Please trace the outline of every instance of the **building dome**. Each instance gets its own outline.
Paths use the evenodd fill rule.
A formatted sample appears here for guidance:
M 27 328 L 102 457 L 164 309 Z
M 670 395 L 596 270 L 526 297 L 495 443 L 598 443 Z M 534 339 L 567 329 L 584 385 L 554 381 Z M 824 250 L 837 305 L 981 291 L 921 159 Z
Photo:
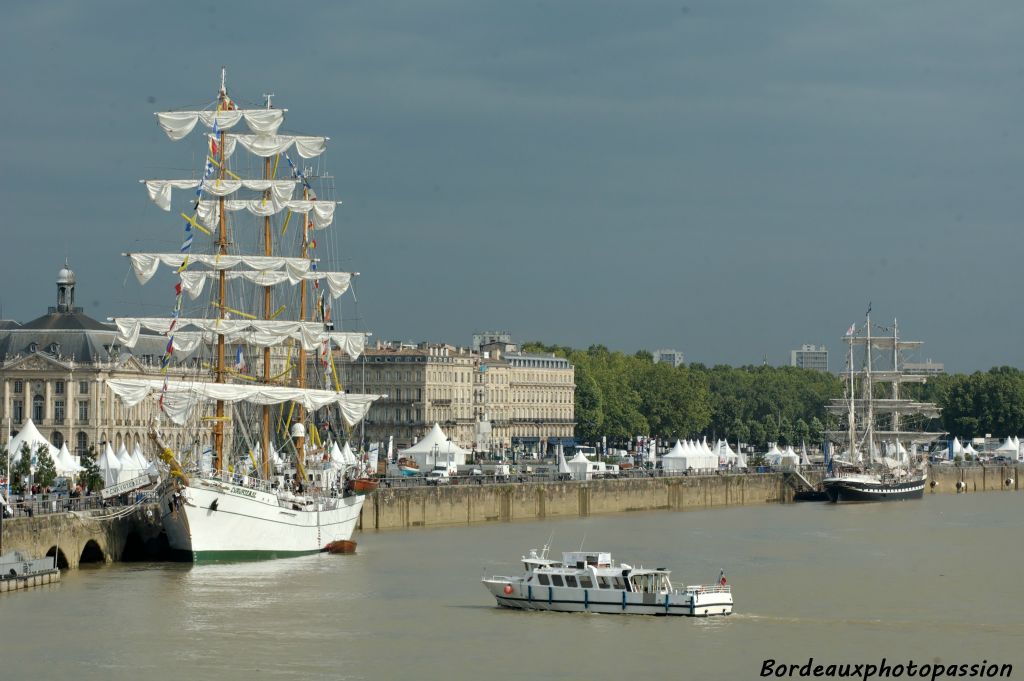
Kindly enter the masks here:
M 75 274 L 70 268 L 67 261 L 66 261 L 64 266 L 59 271 L 57 277 L 57 284 L 75 284 Z

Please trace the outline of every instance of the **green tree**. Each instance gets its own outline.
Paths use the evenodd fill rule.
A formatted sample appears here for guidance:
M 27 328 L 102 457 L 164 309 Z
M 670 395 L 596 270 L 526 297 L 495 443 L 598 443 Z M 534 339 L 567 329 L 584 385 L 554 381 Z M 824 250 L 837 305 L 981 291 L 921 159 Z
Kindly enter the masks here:
M 810 426 L 803 418 L 799 418 L 794 425 L 793 430 L 794 440 L 794 444 L 802 444 L 808 441 L 810 434 Z
M 586 364 L 577 364 L 575 370 L 575 377 L 576 387 L 574 396 L 575 412 L 575 417 L 577 424 L 577 437 L 584 441 L 593 441 L 599 438 L 604 419 L 602 395 L 598 385 Z
M 103 479 L 96 461 L 96 454 L 94 446 L 90 446 L 89 450 L 81 455 L 80 462 L 84 469 L 79 475 L 79 482 L 85 490 L 96 492 L 103 488 Z
M 16 492 L 24 495 L 31 475 L 32 465 L 31 461 L 32 455 L 31 446 L 27 443 L 23 443 L 20 452 L 20 457 L 13 464 L 11 469 L 12 485 Z
M 42 443 L 37 449 L 36 456 L 37 457 L 35 479 L 36 483 L 45 488 L 51 486 L 57 477 L 57 473 L 54 461 L 49 452 L 48 446 Z

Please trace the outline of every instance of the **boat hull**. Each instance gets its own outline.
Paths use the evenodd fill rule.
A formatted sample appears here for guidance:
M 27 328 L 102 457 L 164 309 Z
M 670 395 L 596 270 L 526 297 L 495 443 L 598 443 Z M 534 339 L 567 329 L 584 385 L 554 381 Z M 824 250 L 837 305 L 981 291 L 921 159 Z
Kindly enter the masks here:
M 906 500 L 923 498 L 925 485 L 925 478 L 919 478 L 897 482 L 872 482 L 839 478 L 823 480 L 823 489 L 832 503 L 857 502 L 873 502 Z
M 645 593 L 629 592 L 611 589 L 584 589 L 580 588 L 524 585 L 517 580 L 485 579 L 483 584 L 495 598 L 499 606 L 513 609 L 558 612 L 586 612 L 606 614 L 625 614 L 659 616 L 706 616 L 731 614 L 733 610 L 733 600 L 731 592 L 726 588 L 711 587 L 705 592 Z
M 172 549 L 187 554 L 196 562 L 223 560 L 252 560 L 290 557 L 320 552 L 333 542 L 350 540 L 360 514 L 364 497 L 357 495 L 332 499 L 316 504 L 282 506 L 278 501 L 276 494 L 216 480 L 194 479 L 189 485 L 176 488 L 169 485 L 160 496 L 161 519 Z

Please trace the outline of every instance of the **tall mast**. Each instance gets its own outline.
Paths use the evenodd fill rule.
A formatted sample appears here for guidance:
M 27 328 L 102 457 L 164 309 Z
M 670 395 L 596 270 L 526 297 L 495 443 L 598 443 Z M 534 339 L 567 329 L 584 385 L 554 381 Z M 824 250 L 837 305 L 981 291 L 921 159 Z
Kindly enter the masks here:
M 899 353 L 898 330 L 898 324 L 896 319 L 894 319 L 893 328 L 893 370 L 895 374 L 899 374 Z M 900 414 L 898 410 L 893 412 L 892 417 L 892 431 L 898 433 L 900 430 Z M 893 381 L 892 386 L 892 398 L 895 400 L 899 399 L 899 390 L 900 382 L 898 379 Z M 896 450 L 896 457 L 897 461 L 901 458 L 899 453 L 900 445 L 899 435 L 897 435 L 895 444 Z
M 214 434 L 215 470 L 224 471 L 224 402 L 217 399 L 216 404 Z M 219 213 L 218 226 L 218 252 L 222 255 L 227 255 L 227 241 L 225 197 L 221 195 L 218 200 Z M 226 370 L 225 357 L 225 337 L 223 333 L 217 333 L 217 342 L 216 383 L 224 383 Z M 226 303 L 226 271 L 221 269 L 218 275 L 218 317 L 224 320 Z M 218 154 L 219 166 L 218 179 L 223 179 L 225 175 L 224 132 L 220 129 L 218 140 Z M 228 103 L 225 84 L 226 69 L 222 68 L 221 88 L 218 97 L 218 111 Z
M 866 434 L 865 439 L 868 450 L 867 455 L 869 463 L 874 461 L 874 447 L 873 438 L 874 434 L 873 411 L 873 392 L 872 369 L 871 338 L 870 305 L 866 318 L 866 368 L 863 388 L 865 393 L 864 398 L 866 402 Z
M 300 342 L 298 356 L 298 387 L 304 388 L 306 380 L 306 354 L 303 346 Z M 302 219 L 303 229 L 301 244 L 301 257 L 308 258 L 308 243 L 309 221 L 308 214 Z M 300 283 L 300 293 L 299 322 L 305 321 L 307 292 L 306 282 L 304 278 Z M 304 456 L 304 448 L 305 436 L 301 435 L 293 439 L 297 457 L 300 462 Z M 305 420 L 305 408 L 300 404 L 296 409 L 298 422 L 304 424 Z M 303 194 L 303 200 L 309 200 L 309 189 L 304 185 Z
M 850 462 L 854 462 L 856 454 L 856 432 L 855 428 L 856 422 L 855 409 L 856 397 L 854 371 L 853 338 L 854 334 L 852 332 L 848 338 L 849 349 L 848 354 L 849 382 L 849 401 L 848 428 Z
M 262 478 L 266 480 L 270 479 L 270 464 L 269 460 L 270 442 L 271 416 L 269 405 L 262 405 L 262 414 L 261 444 L 262 460 Z M 264 256 L 272 256 L 271 219 L 269 215 L 264 217 Z M 269 346 L 263 349 L 263 382 L 269 385 L 271 377 L 271 351 Z M 270 319 L 272 314 L 272 287 L 268 285 L 264 289 L 264 319 Z M 264 179 L 271 179 L 272 174 L 270 156 L 264 158 Z M 264 200 L 269 201 L 271 197 L 271 190 L 267 189 L 264 193 Z M 267 108 L 271 109 L 271 100 L 272 94 L 266 94 Z

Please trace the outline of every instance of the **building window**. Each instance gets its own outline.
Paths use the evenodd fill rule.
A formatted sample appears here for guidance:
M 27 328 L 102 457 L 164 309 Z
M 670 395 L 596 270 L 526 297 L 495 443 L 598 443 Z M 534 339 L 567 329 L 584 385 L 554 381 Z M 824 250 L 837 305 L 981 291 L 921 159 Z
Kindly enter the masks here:
M 62 380 L 56 380 L 55 383 L 55 394 L 59 395 L 63 395 L 65 391 L 65 382 Z
M 18 424 L 22 423 L 24 417 L 23 408 L 23 400 L 13 400 L 13 421 Z
M 79 394 L 84 395 L 89 395 L 89 381 L 79 381 L 78 386 L 78 390 Z
M 89 401 L 79 401 L 78 406 L 78 420 L 82 422 L 87 422 L 89 418 Z
M 44 400 L 41 395 L 37 395 L 33 398 L 32 405 L 32 418 L 37 423 L 43 423 L 44 404 Z
M 87 436 L 85 432 L 78 432 L 76 439 L 76 454 L 80 456 L 86 454 L 88 450 L 87 445 Z
M 64 400 L 54 400 L 54 419 L 56 423 L 63 423 L 65 415 L 65 404 Z
M 19 394 L 23 393 L 24 389 L 24 385 L 22 380 L 18 379 L 14 381 L 14 393 Z
M 58 431 L 54 431 L 51 436 L 51 441 L 54 447 L 60 448 L 64 443 L 64 439 L 63 435 Z

